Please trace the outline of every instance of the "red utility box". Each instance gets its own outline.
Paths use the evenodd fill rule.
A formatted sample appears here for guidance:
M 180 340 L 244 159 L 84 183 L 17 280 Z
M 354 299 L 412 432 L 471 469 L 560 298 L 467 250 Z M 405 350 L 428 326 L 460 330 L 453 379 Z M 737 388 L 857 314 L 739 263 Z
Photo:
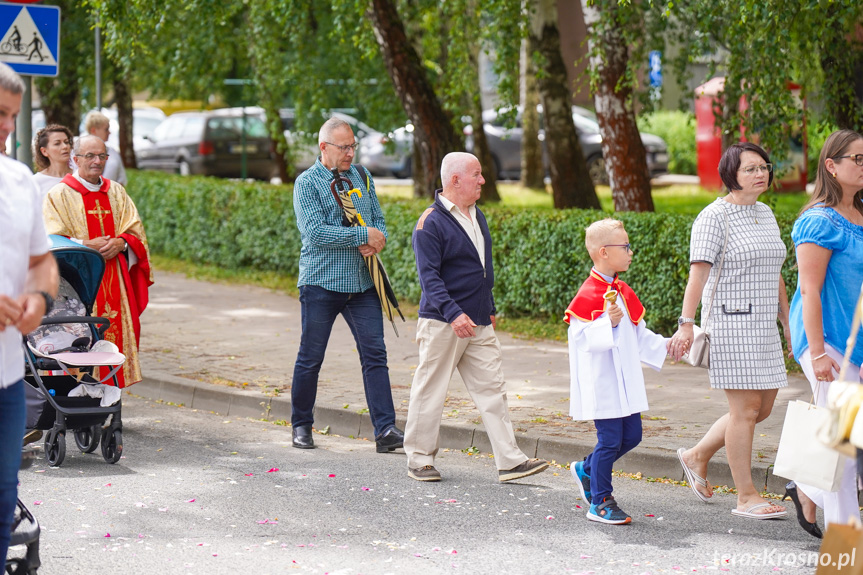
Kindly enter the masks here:
M 723 152 L 721 133 L 715 122 L 714 110 L 719 104 L 725 81 L 725 77 L 715 77 L 695 89 L 697 171 L 702 188 L 718 191 L 723 186 L 718 171 L 718 165 Z M 789 156 L 782 160 L 771 158 L 775 167 L 774 185 L 782 191 L 796 191 L 805 190 L 808 176 L 807 161 L 807 145 L 805 135 L 805 125 L 801 112 L 801 128 L 791 139 Z M 800 86 L 789 83 L 788 88 L 798 97 L 800 92 Z M 740 109 L 745 111 L 749 105 L 743 95 L 740 102 Z M 742 137 L 742 141 L 751 141 L 758 143 L 757 133 L 753 138 Z M 806 104 L 801 102 L 801 111 Z

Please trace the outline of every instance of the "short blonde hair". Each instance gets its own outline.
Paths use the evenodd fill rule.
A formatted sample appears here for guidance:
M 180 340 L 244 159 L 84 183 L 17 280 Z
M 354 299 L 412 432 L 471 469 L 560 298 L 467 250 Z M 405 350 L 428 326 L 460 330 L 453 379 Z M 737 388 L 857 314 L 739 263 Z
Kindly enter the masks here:
M 617 230 L 624 230 L 624 226 L 621 221 L 611 218 L 607 218 L 595 222 L 586 228 L 585 233 L 585 244 L 589 254 L 593 257 L 603 245 L 605 245 L 610 239 L 610 235 Z
M 85 118 L 84 125 L 85 131 L 90 132 L 91 129 L 110 125 L 110 121 L 109 118 L 99 111 L 93 110 L 88 113 Z

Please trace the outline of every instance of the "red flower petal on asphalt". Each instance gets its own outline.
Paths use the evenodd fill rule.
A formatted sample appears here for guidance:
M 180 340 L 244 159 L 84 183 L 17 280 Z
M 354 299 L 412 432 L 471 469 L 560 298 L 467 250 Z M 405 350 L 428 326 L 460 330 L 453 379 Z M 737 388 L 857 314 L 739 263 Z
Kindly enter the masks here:
M 268 473 L 277 472 L 279 471 L 279 468 L 272 468 L 268 470 Z
M 371 488 L 367 487 L 364 486 L 360 488 L 364 491 L 370 491 L 370 489 Z
M 109 533 L 107 533 L 103 536 L 106 538 L 110 538 L 111 536 L 111 534 Z
M 248 474 L 243 474 L 248 477 L 250 476 L 252 476 L 255 474 L 251 473 L 246 473 Z
M 334 474 L 329 474 L 328 477 L 333 478 L 337 476 Z
M 42 501 L 34 501 L 34 505 L 40 505 L 44 502 Z
M 185 502 L 190 503 L 191 503 L 196 501 L 197 500 L 193 498 L 193 499 L 188 500 Z
M 653 514 L 646 514 L 643 516 L 648 517 L 655 517 L 655 515 Z

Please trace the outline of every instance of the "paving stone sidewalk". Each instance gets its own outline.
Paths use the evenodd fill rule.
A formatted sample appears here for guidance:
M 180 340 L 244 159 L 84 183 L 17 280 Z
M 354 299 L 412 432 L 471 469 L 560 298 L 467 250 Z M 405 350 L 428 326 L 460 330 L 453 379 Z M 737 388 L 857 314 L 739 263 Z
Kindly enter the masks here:
M 158 273 L 150 294 L 150 305 L 142 317 L 141 358 L 145 380 L 129 389 L 129 393 L 235 417 L 265 418 L 274 421 L 290 421 L 290 382 L 300 336 L 300 305 L 296 298 L 267 289 L 202 282 L 171 273 Z M 564 463 L 581 458 L 592 449 L 595 439 L 592 424 L 569 419 L 569 370 L 566 343 L 522 340 L 501 332 L 510 411 L 521 447 L 529 455 Z M 615 466 L 624 471 L 679 480 L 684 477 L 675 453 L 678 447 L 693 445 L 727 409 L 724 393 L 709 388 L 706 371 L 668 361 L 661 372 L 645 369 L 650 410 L 643 414 L 644 441 Z M 335 434 L 370 439 L 374 435 L 365 407 L 358 355 L 348 327 L 340 318 L 335 325 L 319 383 L 315 428 Z M 770 474 L 788 400 L 809 398 L 808 384 L 800 374 L 789 374 L 789 387 L 780 391 L 772 415 L 756 427 L 753 450 L 753 475 L 757 486 L 765 486 L 778 493 L 786 480 Z M 443 416 L 441 447 L 455 449 L 476 448 L 486 453 L 491 450 L 478 413 L 457 374 L 452 381 Z M 394 401 L 401 427 L 406 415 L 411 383 L 418 356 L 415 340 L 416 319 L 398 324 L 399 338 L 387 324 L 385 331 Z M 722 449 L 711 464 L 707 476 L 714 485 L 733 484 Z M 374 444 L 369 441 L 369 452 L 374 455 Z

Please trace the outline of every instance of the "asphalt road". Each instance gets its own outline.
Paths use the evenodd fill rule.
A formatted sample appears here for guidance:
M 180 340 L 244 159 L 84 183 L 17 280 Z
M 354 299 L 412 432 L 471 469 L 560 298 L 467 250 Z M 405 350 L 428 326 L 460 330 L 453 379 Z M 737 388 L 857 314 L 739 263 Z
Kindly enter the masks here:
M 311 573 L 344 574 L 462 573 L 479 574 L 599 573 L 673 573 L 729 570 L 736 573 L 812 573 L 818 544 L 791 520 L 755 521 L 732 517 L 735 496 L 718 494 L 711 505 L 700 503 L 686 487 L 625 478 L 615 479 L 615 496 L 635 520 L 628 526 L 606 526 L 587 521 L 568 469 L 554 468 L 515 484 L 499 484 L 491 458 L 456 452 L 441 453 L 436 461 L 445 481 L 421 484 L 407 477 L 403 453 L 375 454 L 373 443 L 346 438 L 315 435 L 319 449 L 306 451 L 290 447 L 290 429 L 263 422 L 230 418 L 124 396 L 124 457 L 110 466 L 97 454 L 78 454 L 70 437 L 67 457 L 60 468 L 49 468 L 41 454 L 33 467 L 20 473 L 22 498 L 42 523 L 42 575 L 159 573 L 164 574 Z

